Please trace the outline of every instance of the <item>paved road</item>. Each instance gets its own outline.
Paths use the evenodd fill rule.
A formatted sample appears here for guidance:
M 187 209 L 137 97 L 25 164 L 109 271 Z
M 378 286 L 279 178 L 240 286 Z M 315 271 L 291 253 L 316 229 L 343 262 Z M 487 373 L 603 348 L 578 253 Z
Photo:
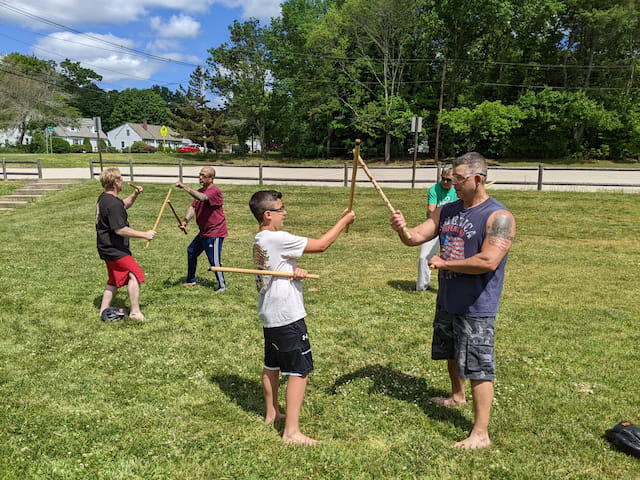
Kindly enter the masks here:
M 543 191 L 611 191 L 631 193 L 640 193 L 640 169 L 618 169 L 614 170 L 592 169 L 545 168 L 543 172 Z M 340 186 L 348 185 L 351 177 L 350 169 L 342 166 L 330 167 L 319 167 L 299 166 L 293 167 L 265 166 L 262 170 L 262 183 L 266 185 L 273 184 Z M 498 189 L 515 189 L 536 190 L 539 172 L 537 167 L 494 167 L 489 169 L 488 181 L 497 180 L 491 188 Z M 260 170 L 259 166 L 245 166 L 224 165 L 216 167 L 218 184 L 259 184 Z M 370 167 L 370 171 L 382 188 L 400 187 L 405 189 L 411 187 L 412 171 L 411 167 Z M 173 183 L 181 178 L 178 165 L 163 167 L 135 166 L 133 181 L 141 183 Z M 88 168 L 43 168 L 43 179 L 71 178 L 76 179 L 91 179 L 91 174 Z M 416 188 L 426 188 L 437 180 L 437 167 L 420 167 L 416 168 L 415 181 Z M 200 166 L 182 166 L 182 180 L 186 183 L 197 183 L 198 173 Z M 8 179 L 37 178 L 26 174 L 34 169 L 11 169 Z M 370 186 L 367 175 L 359 169 L 357 179 L 359 186 Z M 119 166 L 129 182 L 129 166 Z M 96 168 L 94 174 L 98 174 L 100 168 Z

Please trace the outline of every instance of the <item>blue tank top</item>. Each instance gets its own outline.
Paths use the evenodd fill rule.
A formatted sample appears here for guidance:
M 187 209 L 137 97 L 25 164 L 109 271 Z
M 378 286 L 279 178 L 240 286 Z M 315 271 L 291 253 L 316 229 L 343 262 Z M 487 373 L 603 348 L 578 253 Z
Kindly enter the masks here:
M 450 313 L 479 317 L 496 317 L 503 286 L 505 267 L 508 255 L 506 255 L 495 271 L 477 275 L 457 273 L 444 270 L 439 272 L 439 284 L 438 303 Z M 485 239 L 487 220 L 493 212 L 507 208 L 502 204 L 491 197 L 476 207 L 465 209 L 461 200 L 444 205 L 440 213 L 439 235 L 441 250 L 440 256 L 445 260 L 459 260 L 473 256 L 479 252 Z

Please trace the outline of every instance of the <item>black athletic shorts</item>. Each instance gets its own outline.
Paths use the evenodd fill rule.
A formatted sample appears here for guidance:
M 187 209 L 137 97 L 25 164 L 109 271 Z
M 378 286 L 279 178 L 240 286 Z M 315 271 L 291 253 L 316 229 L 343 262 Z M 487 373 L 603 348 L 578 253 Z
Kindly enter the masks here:
M 285 375 L 300 376 L 305 376 L 311 372 L 314 368 L 311 348 L 304 318 L 293 323 L 279 327 L 267 328 L 263 328 L 265 342 L 264 351 L 264 367 L 269 370 L 280 370 L 281 374 Z

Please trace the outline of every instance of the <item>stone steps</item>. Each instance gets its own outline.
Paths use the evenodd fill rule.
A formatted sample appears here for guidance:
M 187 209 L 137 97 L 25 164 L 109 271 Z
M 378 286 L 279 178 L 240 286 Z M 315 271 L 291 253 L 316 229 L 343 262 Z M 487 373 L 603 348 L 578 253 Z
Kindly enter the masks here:
M 6 195 L 0 196 L 0 211 L 9 211 L 22 206 L 26 205 L 35 199 L 47 194 L 57 191 L 68 185 L 79 183 L 80 179 L 57 179 L 45 180 L 41 179 L 27 183 L 22 187 L 12 191 L 11 195 Z

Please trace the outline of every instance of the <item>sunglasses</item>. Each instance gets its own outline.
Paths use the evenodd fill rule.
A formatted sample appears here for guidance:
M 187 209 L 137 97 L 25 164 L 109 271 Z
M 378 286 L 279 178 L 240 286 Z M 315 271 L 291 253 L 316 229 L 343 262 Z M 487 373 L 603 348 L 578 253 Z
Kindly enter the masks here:
M 451 178 L 445 177 L 441 177 L 441 181 L 446 182 L 452 182 L 453 179 Z
M 276 209 L 266 209 L 266 211 L 277 212 L 282 212 L 286 210 L 285 206 L 283 204 L 282 206 Z

